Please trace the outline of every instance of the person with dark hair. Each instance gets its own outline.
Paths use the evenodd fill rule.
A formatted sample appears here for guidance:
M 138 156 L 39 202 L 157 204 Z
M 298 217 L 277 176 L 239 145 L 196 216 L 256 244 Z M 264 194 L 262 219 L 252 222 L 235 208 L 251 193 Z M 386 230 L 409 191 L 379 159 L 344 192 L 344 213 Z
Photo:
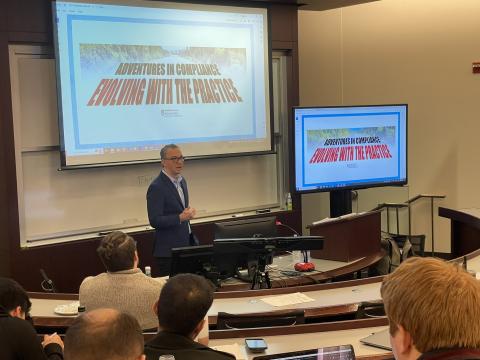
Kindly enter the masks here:
M 170 144 L 163 147 L 160 152 L 162 166 L 162 170 L 158 176 L 150 185 L 147 192 L 147 208 L 150 225 L 156 230 L 153 254 L 157 261 L 156 276 L 162 276 L 169 275 L 171 262 L 171 249 L 177 247 L 183 247 L 187 246 L 198 245 L 198 241 L 192 233 L 190 225 L 190 220 L 194 218 L 196 213 L 196 209 L 189 207 L 189 198 L 186 180 L 181 175 L 184 164 L 184 158 L 180 149 L 176 144 Z
M 29 315 L 31 303 L 25 291 L 16 281 L 6 278 L 0 278 L 0 358 L 3 360 L 12 360 L 16 359 L 33 360 L 41 359 L 58 360 L 63 359 L 63 343 L 59 336 L 55 334 L 51 335 L 45 335 L 42 343 L 37 339 L 37 335 L 31 323 L 25 320 Z
M 213 287 L 211 283 L 201 276 L 190 274 L 179 274 L 168 280 L 162 290 L 156 307 L 159 321 L 159 334 L 145 345 L 145 353 L 148 360 L 157 360 L 160 355 L 174 355 L 175 360 L 228 360 L 235 359 L 234 355 L 214 350 L 193 340 L 200 332 L 206 321 L 205 317 L 213 301 Z
M 156 329 L 158 325 L 158 320 L 152 308 L 165 281 L 161 279 L 154 279 L 144 274 L 138 267 L 139 259 L 136 247 L 136 243 L 132 237 L 120 231 L 114 231 L 103 238 L 97 250 L 99 256 L 107 271 L 94 277 L 86 277 L 80 286 L 79 295 L 80 304 L 85 307 L 87 312 L 99 308 L 112 308 L 122 311 L 127 311 L 134 315 L 144 330 Z
M 144 340 L 141 327 L 136 319 L 130 314 L 112 309 L 98 309 L 84 314 L 76 318 L 72 324 L 68 329 L 65 338 L 65 360 L 144 360 L 143 350 Z

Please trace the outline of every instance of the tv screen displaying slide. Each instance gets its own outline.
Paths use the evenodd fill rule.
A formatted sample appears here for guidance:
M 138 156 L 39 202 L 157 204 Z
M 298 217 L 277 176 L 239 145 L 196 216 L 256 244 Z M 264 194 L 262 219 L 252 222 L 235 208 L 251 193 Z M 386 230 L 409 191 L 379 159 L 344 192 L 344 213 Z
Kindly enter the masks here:
M 136 0 L 95 3 L 80 0 L 75 2 L 58 0 L 52 3 L 54 20 L 62 155 L 63 167 L 159 160 L 160 147 L 172 143 L 180 144 L 186 157 L 197 157 L 264 152 L 272 151 L 269 46 L 267 9 L 263 7 L 238 7 Z
M 377 186 L 400 185 L 407 183 L 407 121 L 408 105 L 396 105 L 357 106 L 335 107 L 298 107 L 293 109 L 295 140 L 295 187 L 297 192 L 329 191 L 345 189 L 363 188 Z

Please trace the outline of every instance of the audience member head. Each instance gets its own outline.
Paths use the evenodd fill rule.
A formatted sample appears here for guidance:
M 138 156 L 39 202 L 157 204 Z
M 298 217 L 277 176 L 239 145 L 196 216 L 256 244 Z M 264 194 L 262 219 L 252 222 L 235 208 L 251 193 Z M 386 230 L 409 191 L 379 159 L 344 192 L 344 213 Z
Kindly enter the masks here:
M 18 317 L 24 319 L 29 312 L 32 305 L 27 294 L 23 288 L 15 281 L 11 279 L 7 278 L 0 278 L 0 306 L 3 310 L 9 314 L 14 317 Z
M 97 249 L 97 252 L 103 264 L 109 272 L 113 272 L 132 269 L 138 266 L 138 255 L 136 249 L 136 242 L 132 237 L 120 231 L 114 231 L 105 236 Z
M 178 274 L 167 281 L 161 291 L 157 307 L 157 311 L 160 328 L 165 331 L 179 334 L 193 339 L 197 336 L 203 326 L 204 318 L 212 304 L 213 300 L 213 285 L 204 278 L 198 275 L 190 274 Z
M 407 259 L 395 271 L 384 278 L 381 288 L 381 292 L 390 326 L 391 342 L 396 360 L 415 359 L 422 353 L 435 350 L 451 348 L 480 348 L 480 283 L 458 265 L 431 258 L 414 258 Z
M 144 341 L 142 331 L 138 322 L 132 315 L 112 309 L 97 309 L 86 313 L 76 318 L 72 324 L 68 329 L 65 338 L 65 343 L 64 356 L 65 360 L 129 360 L 146 359 L 143 355 Z

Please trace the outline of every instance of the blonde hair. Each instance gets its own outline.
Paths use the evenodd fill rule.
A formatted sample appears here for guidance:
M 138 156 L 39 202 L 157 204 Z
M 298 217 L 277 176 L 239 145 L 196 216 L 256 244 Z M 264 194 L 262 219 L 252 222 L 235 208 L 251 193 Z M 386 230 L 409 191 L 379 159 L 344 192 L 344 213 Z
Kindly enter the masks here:
M 398 267 L 395 271 L 384 278 L 381 287 L 381 292 L 390 326 L 390 332 L 393 336 L 400 324 L 412 337 L 416 349 L 422 353 L 433 350 L 445 348 L 480 348 L 480 282 L 471 276 L 458 265 L 431 258 L 410 258 Z

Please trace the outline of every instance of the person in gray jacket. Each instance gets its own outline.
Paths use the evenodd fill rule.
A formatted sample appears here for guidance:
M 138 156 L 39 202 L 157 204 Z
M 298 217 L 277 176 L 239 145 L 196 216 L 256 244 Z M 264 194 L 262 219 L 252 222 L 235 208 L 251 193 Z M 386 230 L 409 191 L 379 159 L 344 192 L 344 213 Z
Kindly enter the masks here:
M 80 286 L 79 295 L 80 304 L 85 307 L 87 312 L 100 308 L 111 308 L 128 312 L 135 316 L 143 330 L 149 330 L 158 328 L 157 317 L 153 310 L 153 306 L 157 300 L 165 281 L 160 279 L 154 279 L 144 274 L 138 267 L 139 259 L 136 247 L 136 243 L 132 237 L 120 231 L 114 231 L 103 238 L 97 250 L 99 256 L 107 271 L 96 276 L 85 278 Z

